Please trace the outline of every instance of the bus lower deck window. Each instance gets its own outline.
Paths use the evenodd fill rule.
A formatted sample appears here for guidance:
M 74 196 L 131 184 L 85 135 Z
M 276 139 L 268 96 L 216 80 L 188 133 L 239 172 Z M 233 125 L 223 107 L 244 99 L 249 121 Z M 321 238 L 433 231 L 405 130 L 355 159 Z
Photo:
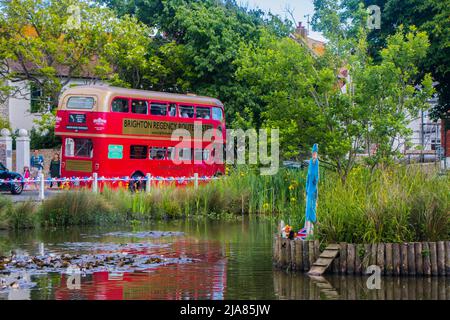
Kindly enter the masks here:
M 130 148 L 130 159 L 146 159 L 147 157 L 147 146 L 139 145 L 131 145 Z
M 68 157 L 79 157 L 92 158 L 93 154 L 93 146 L 92 141 L 91 139 L 71 138 L 66 138 L 65 145 L 65 155 Z
M 180 160 L 190 160 L 192 159 L 191 154 L 191 149 L 189 148 L 182 148 L 178 150 L 180 151 L 179 152 L 178 157 Z
M 149 158 L 153 160 L 162 160 L 166 159 L 166 148 L 164 147 L 151 147 L 150 149 L 150 153 Z
M 168 147 L 167 158 L 167 159 L 172 160 L 176 159 L 175 158 L 175 147 Z
M 147 112 L 148 106 L 147 101 L 141 100 L 132 100 L 132 105 L 131 107 L 132 113 L 139 114 L 147 114 Z
M 167 106 L 166 104 L 158 103 L 151 103 L 151 115 L 164 116 L 168 115 L 167 114 Z

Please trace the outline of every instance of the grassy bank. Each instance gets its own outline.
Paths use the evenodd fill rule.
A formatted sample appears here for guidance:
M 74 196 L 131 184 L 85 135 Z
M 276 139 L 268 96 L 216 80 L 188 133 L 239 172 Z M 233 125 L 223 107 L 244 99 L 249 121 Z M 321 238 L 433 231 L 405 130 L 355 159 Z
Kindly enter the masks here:
M 62 226 L 119 223 L 162 219 L 207 217 L 226 218 L 238 217 L 243 214 L 258 214 L 276 221 L 283 219 L 297 230 L 303 225 L 305 172 L 301 171 L 282 170 L 275 176 L 261 176 L 247 169 L 234 171 L 226 178 L 203 185 L 197 190 L 191 187 L 177 187 L 173 186 L 153 187 L 150 194 L 143 193 L 133 194 L 125 190 L 106 190 L 99 196 L 88 191 L 66 192 L 44 201 L 42 205 L 23 203 L 14 205 L 3 197 L 0 202 L 0 228 L 20 228 L 36 226 Z M 403 167 L 392 168 L 373 172 L 363 168 L 354 169 L 344 186 L 341 181 L 334 173 L 322 170 L 319 188 L 319 196 L 317 236 L 327 242 L 345 241 L 350 242 L 388 242 L 440 240 L 449 239 L 450 227 L 450 178 L 434 172 L 424 172 L 418 169 Z

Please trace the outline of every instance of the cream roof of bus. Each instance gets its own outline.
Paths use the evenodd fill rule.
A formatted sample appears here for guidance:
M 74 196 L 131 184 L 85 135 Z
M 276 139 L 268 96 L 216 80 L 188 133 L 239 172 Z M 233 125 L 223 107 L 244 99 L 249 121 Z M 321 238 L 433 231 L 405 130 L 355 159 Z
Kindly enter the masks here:
M 179 103 L 192 104 L 203 104 L 222 107 L 224 106 L 218 99 L 202 96 L 177 94 L 161 92 L 131 89 L 109 86 L 102 86 L 97 85 L 93 86 L 78 86 L 70 88 L 63 92 L 60 99 L 58 109 L 66 110 L 67 100 L 70 96 L 93 96 L 97 99 L 95 109 L 96 111 L 105 112 L 109 111 L 111 102 L 115 97 L 120 97 L 141 98 L 153 100 L 167 101 Z

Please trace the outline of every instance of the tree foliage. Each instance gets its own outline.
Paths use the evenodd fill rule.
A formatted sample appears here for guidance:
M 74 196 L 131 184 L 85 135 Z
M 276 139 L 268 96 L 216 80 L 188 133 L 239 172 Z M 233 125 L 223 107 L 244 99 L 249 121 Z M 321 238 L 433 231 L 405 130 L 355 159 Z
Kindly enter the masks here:
M 23 81 L 28 81 L 43 92 L 42 99 L 42 111 L 48 110 L 48 105 L 55 106 L 62 88 L 74 78 L 84 78 L 90 82 L 111 77 L 125 67 L 136 85 L 139 84 L 140 71 L 148 67 L 143 59 L 150 41 L 146 34 L 149 29 L 135 19 L 128 16 L 118 20 L 111 10 L 92 5 L 90 1 L 74 0 L 47 1 L 43 0 L 12 0 L 10 1 L 1 1 L 0 28 L 0 78 L 2 82 L 4 96 L 20 94 L 26 96 L 29 92 L 29 87 L 24 88 L 19 84 Z

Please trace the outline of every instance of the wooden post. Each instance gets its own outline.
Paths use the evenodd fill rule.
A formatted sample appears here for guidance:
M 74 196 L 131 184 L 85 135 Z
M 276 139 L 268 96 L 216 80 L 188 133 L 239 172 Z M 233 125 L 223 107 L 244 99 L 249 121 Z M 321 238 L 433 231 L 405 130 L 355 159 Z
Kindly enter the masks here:
M 199 178 L 198 173 L 194 173 L 194 188 L 197 189 L 198 189 Z
M 392 253 L 393 271 L 393 275 L 397 276 L 400 275 L 401 258 L 400 251 L 400 246 L 398 243 L 394 243 L 392 246 Z
M 408 254 L 408 274 L 410 275 L 414 275 L 416 274 L 415 257 L 415 250 L 414 243 L 409 243 L 407 244 Z
M 309 250 L 308 241 L 302 241 L 303 259 L 303 270 L 305 271 L 309 271 L 310 267 L 309 262 Z
M 296 259 L 295 260 L 296 254 L 296 246 L 297 244 L 295 240 L 290 240 L 290 247 L 291 265 L 291 269 L 293 270 L 297 270 Z
M 400 245 L 401 264 L 400 267 L 400 274 L 404 276 L 409 274 L 408 265 L 409 265 L 408 260 L 408 247 L 406 243 L 404 243 Z
M 43 201 L 44 199 L 45 201 L 45 184 L 44 175 L 45 174 L 41 173 L 39 175 L 39 200 Z
M 362 261 L 362 272 L 363 274 L 367 274 L 367 269 L 370 265 L 372 246 L 371 244 L 366 244 L 364 245 L 365 249 L 365 252 L 364 257 Z
M 429 242 L 430 257 L 431 263 L 431 274 L 432 276 L 436 276 L 438 275 L 437 260 L 436 246 L 436 242 Z
M 376 243 L 373 243 L 371 248 L 371 252 L 369 265 L 377 265 L 377 247 L 378 247 Z
M 303 271 L 303 251 L 302 242 L 304 241 L 298 241 L 297 239 L 297 242 L 295 246 L 295 258 L 296 266 L 298 271 Z
M 97 193 L 98 191 L 98 173 L 94 172 L 93 175 L 92 191 L 93 193 Z
M 274 239 L 273 257 L 273 262 L 277 267 L 279 263 L 279 246 L 280 238 L 277 236 L 275 236 Z
M 355 270 L 355 250 L 356 252 L 355 246 L 356 248 L 355 244 L 348 244 L 347 247 L 347 274 L 354 274 Z
M 319 240 L 315 240 L 314 243 L 314 251 L 315 255 L 314 260 L 315 261 L 319 258 L 320 254 L 320 244 Z
M 286 265 L 285 263 L 284 269 L 289 270 L 291 270 L 291 260 L 292 262 L 291 255 L 291 251 L 290 247 L 291 243 L 291 240 L 287 239 L 286 240 Z
M 358 244 L 356 245 L 355 254 L 355 274 L 361 274 L 362 270 L 362 259 L 363 261 L 365 251 L 364 250 L 364 245 L 362 244 Z M 362 256 L 360 255 L 363 254 Z
M 423 249 L 423 274 L 427 276 L 430 276 L 431 274 L 431 261 L 430 256 L 429 245 L 426 241 L 425 243 L 424 241 L 422 251 Z
M 347 265 L 347 243 L 343 242 L 341 242 L 340 245 L 340 272 L 341 274 L 345 274 L 346 273 Z
M 315 256 L 314 245 L 314 241 L 308 241 L 309 253 L 309 268 L 311 268 L 315 261 Z
M 390 243 L 386 243 L 385 246 L 385 274 L 389 276 L 391 276 L 393 273 L 393 245 Z
M 383 243 L 378 243 L 377 246 L 377 262 L 376 264 L 380 267 L 381 271 L 381 275 L 385 273 L 385 244 Z
M 446 241 L 445 244 L 445 253 L 446 257 L 445 262 L 446 268 L 445 266 L 446 274 L 446 275 L 450 275 L 450 241 Z
M 338 255 L 333 261 L 331 267 L 333 273 L 335 274 L 339 274 L 340 264 L 340 258 L 339 253 Z
M 152 174 L 148 173 L 146 175 L 146 193 L 150 193 L 151 189 L 151 175 Z
M 282 238 L 281 240 L 280 257 L 280 267 L 285 268 L 287 264 L 287 243 L 289 240 L 285 238 Z
M 422 247 L 422 243 L 418 242 L 415 242 L 414 245 L 415 256 L 415 260 L 416 274 L 420 276 L 421 275 L 423 275 L 423 260 Z
M 445 271 L 445 243 L 442 241 L 438 241 L 437 244 L 437 263 L 438 273 L 440 276 L 444 276 L 446 274 Z

